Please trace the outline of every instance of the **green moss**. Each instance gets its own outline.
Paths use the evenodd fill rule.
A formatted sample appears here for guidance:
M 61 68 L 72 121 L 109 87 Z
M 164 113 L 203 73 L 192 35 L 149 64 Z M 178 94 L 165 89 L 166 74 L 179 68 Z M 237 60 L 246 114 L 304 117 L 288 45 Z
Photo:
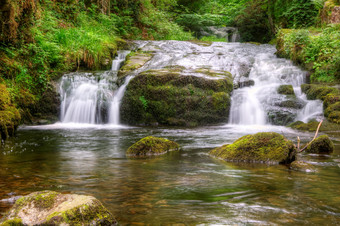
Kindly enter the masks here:
M 288 95 L 295 95 L 294 90 L 292 85 L 280 85 L 278 89 L 277 90 L 279 94 Z
M 93 202 L 90 206 L 89 204 L 84 204 L 65 211 L 57 212 L 53 213 L 47 217 L 46 224 L 50 224 L 57 225 L 62 223 L 66 223 L 70 225 L 82 225 L 86 224 L 101 225 L 112 225 L 116 223 L 112 216 L 98 200 L 93 200 L 94 204 Z
M 334 148 L 334 144 L 333 143 L 327 135 L 322 135 L 315 139 L 305 150 L 306 152 L 311 153 L 329 153 L 333 152 Z
M 33 205 L 37 208 L 47 209 L 50 208 L 54 205 L 55 199 L 56 197 L 59 193 L 52 191 L 44 191 L 40 192 L 35 192 L 27 196 L 22 197 L 16 201 L 15 205 L 19 206 L 18 207 L 27 205 L 30 203 L 35 204 Z
M 285 139 L 282 135 L 275 133 L 258 133 L 253 135 L 247 135 L 242 137 L 237 140 L 232 144 L 225 145 L 221 147 L 216 148 L 210 151 L 209 154 L 215 157 L 228 161 L 252 162 L 267 163 L 288 163 L 292 162 L 295 158 L 295 154 L 296 150 L 292 142 Z
M 302 87 L 301 88 L 304 93 L 306 93 L 308 99 L 311 100 L 319 99 L 321 100 L 325 100 L 328 95 L 337 95 L 339 94 L 339 90 L 337 88 L 326 86 L 311 84 L 304 84 L 300 86 Z
M 233 89 L 232 79 L 230 73 L 226 72 L 216 72 L 215 76 L 222 77 L 219 79 L 212 79 L 188 75 L 181 75 L 180 70 L 175 69 L 164 68 L 157 70 L 150 70 L 140 74 L 130 81 L 122 101 L 121 110 L 121 118 L 124 123 L 136 125 L 150 124 L 175 125 L 183 126 L 184 125 L 202 125 L 212 123 L 227 122 L 229 113 L 230 103 L 230 94 Z M 141 95 L 147 100 L 147 107 L 146 109 L 140 99 Z
M 25 225 L 21 222 L 23 221 L 19 218 L 13 218 L 15 219 L 10 219 L 5 221 L 1 223 L 0 222 L 0 226 L 18 226 Z
M 138 52 L 133 52 L 131 53 L 127 56 L 123 66 L 120 69 L 118 73 L 118 76 L 122 78 L 123 78 L 131 72 L 142 67 L 142 66 L 152 58 L 152 53 L 148 52 L 140 51 L 136 51 Z
M 137 142 L 130 147 L 129 148 L 126 153 L 127 156 L 136 157 L 142 157 L 154 155 L 159 155 L 167 153 L 168 151 L 179 150 L 179 145 L 176 143 L 167 139 L 149 136 L 142 139 Z
M 5 139 L 13 135 L 20 122 L 21 118 L 20 114 L 18 109 L 11 104 L 10 95 L 5 85 L 1 84 L 0 85 L 0 137 L 1 139 Z
M 312 120 L 311 122 L 305 123 L 301 121 L 298 121 L 293 123 L 287 126 L 295 129 L 304 131 L 315 132 L 319 124 L 319 122 L 315 120 Z M 320 130 L 321 132 L 334 131 L 339 131 L 340 129 L 340 125 L 326 121 L 323 121 L 322 126 L 321 124 Z

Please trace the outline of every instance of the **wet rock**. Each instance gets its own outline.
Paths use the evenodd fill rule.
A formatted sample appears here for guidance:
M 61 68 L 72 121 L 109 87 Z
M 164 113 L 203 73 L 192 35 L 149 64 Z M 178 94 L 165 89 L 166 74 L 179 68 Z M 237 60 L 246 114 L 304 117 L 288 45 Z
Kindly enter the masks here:
M 292 170 L 306 172 L 316 172 L 316 168 L 311 164 L 303 161 L 293 161 L 290 165 L 290 169 Z
M 297 113 L 296 115 L 296 111 L 292 111 L 288 109 L 276 108 L 272 108 L 267 111 L 268 120 L 271 124 L 276 125 L 287 125 L 291 123 L 295 120 Z
M 255 84 L 254 80 L 248 80 L 244 81 L 239 81 L 237 84 L 236 88 L 240 88 L 254 86 Z
M 131 80 L 129 84 L 122 100 L 121 111 L 121 118 L 122 122 L 132 125 L 150 125 L 157 122 L 160 125 L 190 126 L 203 125 L 228 121 L 230 106 L 230 95 L 233 89 L 232 75 L 229 72 L 209 70 L 210 69 L 191 70 L 180 67 L 172 67 L 143 72 Z
M 295 98 L 290 98 L 292 99 L 285 100 L 277 103 L 276 105 L 280 107 L 286 108 L 301 109 L 305 106 L 305 104 L 302 100 Z
M 133 71 L 139 68 L 140 68 L 147 62 L 151 59 L 153 55 L 149 52 L 137 51 L 138 52 L 133 52 L 128 55 L 124 64 L 120 69 L 118 73 L 118 78 L 119 76 L 121 80 L 123 78 Z
M 280 85 L 277 90 L 279 94 L 288 95 L 293 95 L 295 96 L 294 90 L 292 85 Z
M 315 139 L 305 150 L 306 152 L 311 153 L 332 153 L 334 149 L 334 145 L 330 138 L 326 135 L 322 135 Z
M 127 150 L 126 155 L 130 157 L 144 157 L 164 154 L 170 151 L 174 151 L 179 150 L 179 146 L 177 143 L 164 138 L 159 138 L 150 136 L 144 138 L 140 140 L 134 144 Z
M 286 164 L 290 163 L 295 160 L 296 149 L 293 143 L 285 138 L 285 137 L 277 133 L 267 132 L 262 133 L 258 133 L 253 135 L 247 135 L 242 137 L 237 140 L 232 144 L 228 144 L 221 147 L 215 148 L 208 153 L 213 156 L 227 161 L 239 162 L 243 162 L 272 163 L 276 163 Z
M 40 192 L 34 192 L 17 200 L 15 204 L 6 216 L 1 220 L 0 225 L 116 225 L 117 223 L 112 215 L 98 200 L 93 197 L 89 196 L 69 194 L 63 194 L 52 191 L 44 191 Z

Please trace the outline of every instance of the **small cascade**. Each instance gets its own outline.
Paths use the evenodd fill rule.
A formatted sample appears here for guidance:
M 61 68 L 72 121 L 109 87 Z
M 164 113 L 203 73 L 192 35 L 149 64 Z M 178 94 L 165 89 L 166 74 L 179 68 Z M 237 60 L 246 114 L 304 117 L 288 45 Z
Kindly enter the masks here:
M 121 50 L 123 51 L 119 51 L 117 57 L 113 60 L 112 65 L 112 69 L 110 70 L 114 71 L 118 71 L 120 69 L 124 62 L 126 58 L 126 56 L 132 51 L 126 50 Z
M 115 95 L 112 102 L 111 101 L 109 123 L 114 125 L 118 125 L 120 121 L 120 104 L 125 92 L 126 88 L 133 76 L 128 76 L 125 80 L 124 84 L 120 86 Z
M 122 87 L 118 88 L 116 84 L 118 79 L 117 76 L 118 71 L 130 51 L 119 51 L 117 56 L 112 63 L 112 71 L 107 71 L 100 73 L 84 73 L 78 72 L 65 75 L 63 77 L 60 84 L 60 92 L 62 101 L 61 106 L 61 113 L 60 118 L 62 123 L 75 123 L 98 124 L 102 124 L 111 123 L 117 125 L 119 124 L 119 103 L 122 97 Z

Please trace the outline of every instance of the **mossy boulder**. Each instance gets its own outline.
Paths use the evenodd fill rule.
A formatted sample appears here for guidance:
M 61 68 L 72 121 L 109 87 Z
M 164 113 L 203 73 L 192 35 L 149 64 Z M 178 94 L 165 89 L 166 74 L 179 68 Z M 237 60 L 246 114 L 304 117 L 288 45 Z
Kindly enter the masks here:
M 133 71 L 141 67 L 153 57 L 152 53 L 148 52 L 140 51 L 136 51 L 138 52 L 132 52 L 127 56 L 123 66 L 120 69 L 118 73 L 118 77 L 123 78 Z
M 332 153 L 334 149 L 334 145 L 330 138 L 326 135 L 322 135 L 315 139 L 305 150 L 306 152 L 311 153 Z
M 5 85 L 4 84 L 0 84 L 0 140 L 3 140 L 13 135 L 20 122 L 21 118 L 21 116 L 18 109 L 13 105 L 12 106 L 10 95 Z
M 7 215 L 1 220 L 0 225 L 13 225 L 15 222 L 18 225 L 116 225 L 117 223 L 112 215 L 96 198 L 89 196 L 69 194 L 63 194 L 52 191 L 44 191 L 40 192 L 35 192 L 20 198 L 16 202 Z
M 237 140 L 232 144 L 228 144 L 221 147 L 215 148 L 208 153 L 213 156 L 227 161 L 238 162 L 248 162 L 265 163 L 278 164 L 276 163 L 286 164 L 290 163 L 295 160 L 296 149 L 293 143 L 280 134 L 271 132 L 264 132 L 251 135 L 247 135 L 242 137 Z
M 179 67 L 173 67 L 171 68 L 165 68 L 157 70 L 149 70 L 138 75 L 130 81 L 122 101 L 121 108 L 121 119 L 123 123 L 134 125 L 153 125 L 158 124 L 162 125 L 185 126 L 193 126 L 211 124 L 215 123 L 228 122 L 230 106 L 230 95 L 233 89 L 233 82 L 230 72 L 207 70 L 208 71 L 201 70 L 200 72 L 192 71 Z
M 179 150 L 179 146 L 177 143 L 164 138 L 159 138 L 150 136 L 144 138 L 140 140 L 134 144 L 127 150 L 126 155 L 130 157 L 140 157 L 155 156 L 164 154 L 170 151 L 174 151 Z
M 290 165 L 289 169 L 290 168 L 292 170 L 306 172 L 316 172 L 316 168 L 311 164 L 303 161 L 293 161 Z
M 267 113 L 268 119 L 269 122 L 274 125 L 287 125 L 293 122 L 296 117 L 296 112 L 286 108 L 271 108 L 273 109 L 269 109 Z
M 303 84 L 302 83 L 301 88 L 304 93 L 306 93 L 308 99 L 311 100 L 319 99 L 324 101 L 329 94 L 334 95 L 339 95 L 339 91 L 337 88 L 333 87 L 326 86 L 322 85 L 310 84 Z
M 288 95 L 295 95 L 294 90 L 292 85 L 280 85 L 277 90 L 279 94 Z
M 297 121 L 292 123 L 287 126 L 294 129 L 305 131 L 314 132 L 316 131 L 319 124 L 319 122 L 315 120 L 312 120 L 307 123 L 305 123 L 301 121 Z M 320 131 L 322 132 L 335 131 L 339 131 L 340 129 L 340 125 L 338 124 L 332 123 L 328 121 L 323 121 L 322 126 L 321 124 Z

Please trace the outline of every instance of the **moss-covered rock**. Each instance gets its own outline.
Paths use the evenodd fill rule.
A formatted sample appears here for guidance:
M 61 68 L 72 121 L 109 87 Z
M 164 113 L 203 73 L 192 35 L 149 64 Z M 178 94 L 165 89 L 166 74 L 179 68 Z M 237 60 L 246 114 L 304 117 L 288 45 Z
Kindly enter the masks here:
M 333 87 L 326 86 L 313 84 L 303 84 L 302 83 L 301 88 L 304 93 L 306 93 L 308 99 L 311 100 L 319 99 L 321 100 L 325 100 L 328 94 L 338 95 L 339 94 L 339 90 L 337 88 Z
M 5 85 L 4 84 L 0 84 L 0 140 L 3 140 L 13 135 L 20 122 L 21 118 L 19 111 L 16 107 L 12 105 L 10 95 Z
M 329 153 L 333 152 L 334 148 L 334 145 L 330 138 L 326 135 L 322 135 L 315 139 L 305 150 L 306 152 L 311 153 Z
M 280 108 L 277 109 L 275 108 L 271 109 L 270 108 L 267 112 L 268 121 L 272 124 L 275 125 L 287 125 L 293 122 L 296 117 L 296 112 L 288 109 Z
M 43 191 L 41 192 L 34 192 L 17 200 L 15 204 L 6 216 L 1 220 L 0 225 L 13 225 L 12 223 L 16 222 L 20 225 L 115 225 L 117 222 L 109 211 L 96 199 L 94 197 L 81 195 L 63 194 L 51 191 Z
M 228 144 L 221 147 L 215 148 L 208 153 L 213 156 L 227 161 L 246 162 L 269 163 L 280 163 L 285 164 L 290 163 L 295 160 L 296 149 L 293 143 L 285 138 L 285 137 L 277 133 L 265 132 L 252 135 L 247 135 L 242 137 L 237 140 L 232 144 Z
M 299 99 L 295 98 L 290 98 L 292 99 L 285 100 L 278 103 L 277 102 L 277 106 L 285 108 L 300 109 L 302 109 L 305 105 L 305 103 Z
M 140 140 L 134 144 L 127 150 L 126 155 L 130 157 L 145 157 L 150 156 L 161 155 L 166 153 L 170 151 L 174 151 L 179 150 L 179 146 L 177 143 L 164 138 L 159 138 L 150 136 L 144 138 Z
M 277 90 L 279 94 L 288 95 L 295 95 L 294 90 L 292 85 L 280 85 Z
M 316 131 L 319 124 L 319 122 L 315 120 L 312 120 L 307 123 L 305 123 L 301 121 L 297 121 L 292 123 L 287 126 L 294 129 L 305 131 L 314 132 Z M 335 131 L 339 131 L 340 129 L 340 125 L 338 124 L 332 123 L 327 121 L 323 121 L 319 131 L 324 132 Z
M 123 78 L 133 71 L 141 67 L 152 58 L 153 54 L 149 52 L 137 51 L 138 52 L 133 52 L 131 53 L 127 56 L 123 66 L 120 69 L 118 73 L 118 77 Z
M 316 168 L 311 164 L 303 161 L 293 161 L 290 165 L 290 169 L 292 170 L 306 172 L 316 172 Z
M 231 74 L 227 72 L 210 70 L 197 72 L 198 71 L 189 71 L 179 67 L 173 67 L 147 71 L 140 74 L 130 81 L 122 101 L 121 110 L 121 120 L 125 123 L 135 125 L 150 125 L 155 124 L 184 126 L 182 125 L 192 126 L 201 125 L 224 122 L 228 121 L 230 105 L 230 94 L 233 89 L 233 84 Z

